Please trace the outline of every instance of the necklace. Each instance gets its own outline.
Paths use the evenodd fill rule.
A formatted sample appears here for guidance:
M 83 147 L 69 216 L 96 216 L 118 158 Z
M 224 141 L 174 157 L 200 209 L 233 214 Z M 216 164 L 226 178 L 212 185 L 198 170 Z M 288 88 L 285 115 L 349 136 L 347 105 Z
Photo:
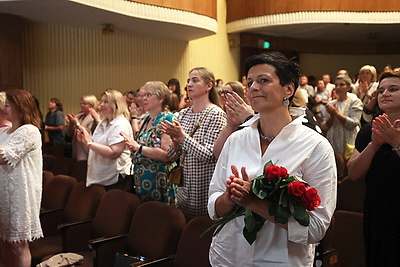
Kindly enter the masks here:
M 260 130 L 260 125 L 258 125 L 258 129 L 259 135 L 261 139 L 268 143 L 270 143 L 274 140 L 275 136 L 273 137 L 268 137 L 263 135 L 261 129 Z

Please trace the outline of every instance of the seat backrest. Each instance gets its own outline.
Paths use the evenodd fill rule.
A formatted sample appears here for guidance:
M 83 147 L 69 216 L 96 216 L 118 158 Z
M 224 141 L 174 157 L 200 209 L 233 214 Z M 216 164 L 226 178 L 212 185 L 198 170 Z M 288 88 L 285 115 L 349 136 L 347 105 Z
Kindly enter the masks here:
M 181 210 L 163 203 L 154 201 L 149 201 L 141 204 L 137 209 L 133 217 L 127 241 L 127 254 L 138 256 L 139 255 L 148 258 L 153 258 L 171 255 L 175 253 L 177 248 L 178 242 L 186 224 L 185 218 Z
M 80 161 L 74 161 L 72 162 L 71 175 L 72 176 L 76 178 L 78 182 L 82 181 L 86 181 L 87 171 L 87 160 L 82 160 Z
M 64 157 L 55 157 L 52 163 L 51 170 L 56 176 L 58 174 L 71 175 L 72 166 L 72 162 L 73 162 L 72 158 Z
M 75 178 L 67 175 L 54 175 L 50 180 L 47 186 L 43 188 L 41 208 L 45 210 L 58 209 L 65 207 L 69 198 L 70 194 L 77 182 Z
M 42 156 L 43 160 L 43 170 L 50 171 L 52 170 L 53 163 L 56 157 L 54 155 L 50 154 L 45 154 L 45 152 Z
M 85 182 L 78 182 L 74 187 L 68 199 L 64 212 L 64 222 L 75 222 L 84 220 L 93 219 L 94 217 L 100 202 L 105 192 L 104 186 L 98 185 L 92 185 L 87 188 Z
M 45 191 L 46 191 L 49 184 L 51 180 L 54 176 L 54 175 L 51 171 L 43 170 L 42 173 L 42 190 Z
M 126 233 L 128 233 L 133 216 L 140 203 L 140 201 L 136 195 L 119 189 L 114 189 L 106 192 L 103 197 L 98 208 L 92 224 L 91 238 L 108 237 Z
M 185 228 L 184 232 L 183 232 L 178 245 L 177 251 L 174 258 L 173 266 L 185 266 L 198 267 L 209 266 L 209 250 L 212 238 L 213 231 L 208 232 L 202 236 L 201 236 L 207 229 L 213 225 L 213 221 L 207 216 L 199 216 L 201 217 L 196 217 L 189 221 Z
M 340 266 L 365 266 L 365 256 L 363 238 L 363 214 L 358 212 L 347 211 L 341 210 L 336 210 L 333 217 L 334 218 L 333 227 L 333 233 L 331 237 L 332 247 L 337 251 Z
M 61 144 L 51 145 L 48 148 L 48 153 L 49 153 L 57 157 L 64 157 L 66 154 L 66 150 L 70 148 L 70 144 L 68 143 L 59 143 Z
M 343 210 L 350 211 L 359 212 L 363 213 L 363 207 L 365 192 L 365 181 L 363 177 L 357 180 L 352 180 L 348 177 L 346 177 L 338 184 L 337 195 L 337 205 L 336 210 Z

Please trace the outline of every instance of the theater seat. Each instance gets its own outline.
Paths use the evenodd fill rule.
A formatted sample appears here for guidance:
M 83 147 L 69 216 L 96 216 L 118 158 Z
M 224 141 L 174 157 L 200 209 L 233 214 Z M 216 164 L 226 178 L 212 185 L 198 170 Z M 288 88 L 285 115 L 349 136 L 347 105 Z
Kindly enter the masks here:
M 100 202 L 105 192 L 104 187 L 99 185 L 93 185 L 87 188 L 84 182 L 80 182 L 75 185 L 69 197 L 65 208 L 62 213 L 63 218 L 62 220 L 63 224 L 69 224 L 91 219 L 95 218 L 94 217 Z M 39 264 L 45 256 L 57 254 L 64 251 L 62 241 L 62 234 L 68 234 L 68 232 L 62 232 L 62 224 L 57 227 L 61 230 L 58 235 L 51 236 L 47 236 L 29 243 L 32 259 L 32 264 Z M 82 238 L 87 240 L 90 233 L 88 232 L 86 237 L 84 236 L 80 236 L 74 237 L 77 241 Z
M 108 249 L 108 253 L 116 254 L 117 252 L 135 256 L 142 256 L 148 259 L 160 258 L 175 254 L 181 235 L 186 225 L 186 221 L 182 211 L 177 208 L 155 201 L 150 201 L 142 204 L 138 207 L 134 215 L 128 235 L 123 235 L 97 240 L 91 243 L 92 248 L 107 245 Z

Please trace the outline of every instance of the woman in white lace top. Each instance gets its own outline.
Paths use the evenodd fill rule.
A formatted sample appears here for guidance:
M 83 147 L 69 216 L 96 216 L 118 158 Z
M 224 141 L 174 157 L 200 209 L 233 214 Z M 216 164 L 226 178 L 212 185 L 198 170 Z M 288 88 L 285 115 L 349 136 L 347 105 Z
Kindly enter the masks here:
M 42 172 L 41 135 L 39 130 L 40 124 L 39 113 L 37 109 L 32 96 L 29 92 L 17 89 L 6 91 L 6 103 L 4 109 L 4 114 L 7 119 L 12 122 L 12 125 L 0 133 L 0 266 L 26 267 L 31 265 L 31 259 L 28 242 L 43 236 L 39 218 L 40 206 L 42 190 Z

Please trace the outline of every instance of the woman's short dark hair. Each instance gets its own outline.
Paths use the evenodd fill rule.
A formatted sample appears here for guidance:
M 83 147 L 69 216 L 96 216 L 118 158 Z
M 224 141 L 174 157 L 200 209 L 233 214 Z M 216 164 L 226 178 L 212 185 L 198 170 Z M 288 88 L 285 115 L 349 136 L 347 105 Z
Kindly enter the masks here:
M 387 78 L 391 78 L 392 77 L 396 78 L 400 78 L 400 71 L 394 71 L 392 72 L 385 72 L 381 73 L 381 75 L 379 77 L 379 84 L 383 79 Z
M 292 83 L 294 84 L 294 90 L 297 89 L 300 76 L 300 67 L 295 61 L 289 60 L 286 56 L 279 52 L 275 51 L 252 56 L 246 59 L 244 68 L 246 77 L 247 77 L 249 72 L 250 68 L 256 65 L 265 64 L 273 66 L 275 68 L 275 72 L 279 79 L 282 86 Z M 294 93 L 290 99 L 290 100 L 294 97 Z

